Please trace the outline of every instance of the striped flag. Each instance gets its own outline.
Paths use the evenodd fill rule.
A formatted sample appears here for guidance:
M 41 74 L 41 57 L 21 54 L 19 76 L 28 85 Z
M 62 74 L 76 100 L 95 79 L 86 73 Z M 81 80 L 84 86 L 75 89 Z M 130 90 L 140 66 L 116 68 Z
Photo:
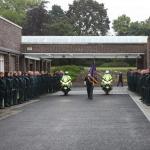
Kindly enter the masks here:
M 96 67 L 95 63 L 93 63 L 90 68 L 89 71 L 89 72 L 93 78 L 96 74 Z

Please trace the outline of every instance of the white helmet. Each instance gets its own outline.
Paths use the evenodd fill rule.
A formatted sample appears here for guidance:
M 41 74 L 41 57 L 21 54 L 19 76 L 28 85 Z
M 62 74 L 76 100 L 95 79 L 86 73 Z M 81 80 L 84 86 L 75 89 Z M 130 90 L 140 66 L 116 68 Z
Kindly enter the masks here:
M 108 74 L 109 74 L 109 70 L 106 70 L 105 73 Z
M 65 75 L 68 75 L 70 73 L 67 71 L 65 71 Z

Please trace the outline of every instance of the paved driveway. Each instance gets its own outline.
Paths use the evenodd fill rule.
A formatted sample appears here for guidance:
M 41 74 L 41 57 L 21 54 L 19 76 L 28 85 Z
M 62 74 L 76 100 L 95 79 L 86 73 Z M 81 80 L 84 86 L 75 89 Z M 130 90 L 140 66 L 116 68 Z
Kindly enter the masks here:
M 61 95 L 53 94 L 55 95 L 48 95 L 41 97 L 40 101 L 18 109 L 19 113 L 15 115 L 0 121 L 0 150 L 150 150 L 150 124 L 140 110 L 128 95 L 98 95 L 98 94 L 94 96 L 94 100 L 88 100 L 86 95 L 77 95 L 73 94 L 66 97 Z

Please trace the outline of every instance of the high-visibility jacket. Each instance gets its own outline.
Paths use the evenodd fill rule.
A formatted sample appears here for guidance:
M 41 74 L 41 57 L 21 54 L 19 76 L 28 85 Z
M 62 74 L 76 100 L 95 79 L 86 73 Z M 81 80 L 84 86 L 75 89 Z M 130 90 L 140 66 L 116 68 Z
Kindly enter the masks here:
M 70 76 L 68 75 L 63 75 L 63 76 L 60 82 L 63 84 L 63 82 L 68 82 L 68 86 L 71 87 L 72 85 L 72 81 L 71 83 L 72 80 Z
M 112 80 L 112 78 L 111 74 L 104 74 L 103 78 L 102 76 L 102 81 L 103 79 L 107 81 Z
M 67 82 L 72 80 L 70 76 L 68 75 L 63 75 L 62 79 L 60 80 L 63 82 Z

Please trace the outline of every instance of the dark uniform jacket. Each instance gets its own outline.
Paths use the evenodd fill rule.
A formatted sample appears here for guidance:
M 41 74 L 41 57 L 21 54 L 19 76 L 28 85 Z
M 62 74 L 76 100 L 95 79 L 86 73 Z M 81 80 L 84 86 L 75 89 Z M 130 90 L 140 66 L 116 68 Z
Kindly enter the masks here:
M 4 97 L 5 96 L 6 88 L 6 82 L 5 78 L 0 78 L 0 97 Z

